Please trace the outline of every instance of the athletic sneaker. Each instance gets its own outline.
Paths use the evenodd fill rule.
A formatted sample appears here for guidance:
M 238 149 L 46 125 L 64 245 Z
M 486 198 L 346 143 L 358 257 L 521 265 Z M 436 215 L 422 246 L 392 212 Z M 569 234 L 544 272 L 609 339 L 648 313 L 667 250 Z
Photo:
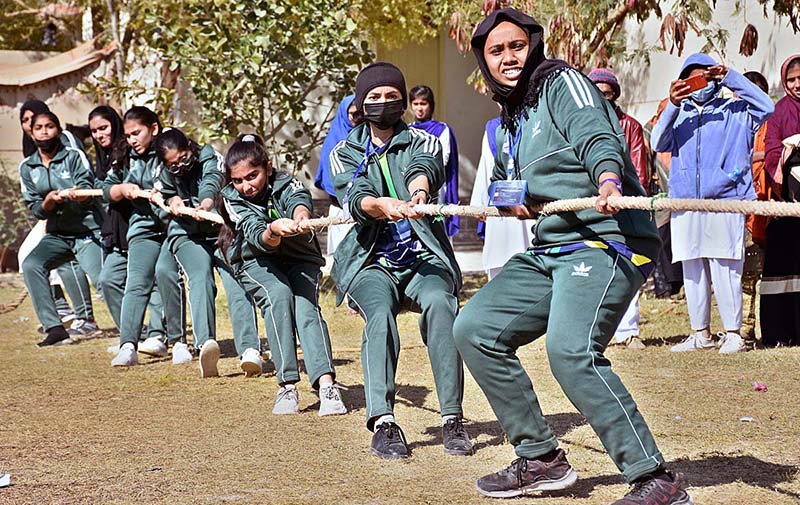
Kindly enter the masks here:
M 285 384 L 277 392 L 272 413 L 277 415 L 296 414 L 299 412 L 299 393 L 294 384 Z
M 385 422 L 375 426 L 371 444 L 371 450 L 372 454 L 383 459 L 402 459 L 407 458 L 411 455 L 411 451 L 407 443 L 402 429 L 395 422 Z
M 172 365 L 179 365 L 191 362 L 193 360 L 193 356 L 189 349 L 187 344 L 182 342 L 178 342 L 173 345 L 172 352 Z
M 243 353 L 240 360 L 240 367 L 244 372 L 246 377 L 251 377 L 260 375 L 262 372 L 262 364 L 261 353 L 257 350 L 253 348 L 248 348 Z
M 130 367 L 138 364 L 138 355 L 136 349 L 132 343 L 128 342 L 121 346 L 118 354 L 111 362 L 112 367 Z
M 577 474 L 568 462 L 563 449 L 558 449 L 552 461 L 548 462 L 538 459 L 517 458 L 506 468 L 495 473 L 487 475 L 478 480 L 476 484 L 477 490 L 484 495 L 493 498 L 509 498 L 523 496 L 533 492 L 565 489 L 573 485 L 577 480 Z
M 218 344 L 215 340 L 209 339 L 201 346 L 199 355 L 200 367 L 200 374 L 202 378 L 214 377 L 219 375 L 217 364 L 220 357 L 220 349 Z
M 96 322 L 92 320 L 79 319 L 75 319 L 67 331 L 70 336 L 91 336 L 100 333 L 101 331 Z
M 727 333 L 718 333 L 719 341 L 718 339 L 719 351 L 720 354 L 732 354 L 745 351 L 746 349 L 743 338 L 738 334 L 729 332 Z
M 58 345 L 66 345 L 76 343 L 70 337 L 70 336 L 63 326 L 57 326 L 48 330 L 44 339 L 36 344 L 38 347 L 42 347 Z
M 688 336 L 685 340 L 671 348 L 671 352 L 684 352 L 713 349 L 715 347 L 713 341 L 709 338 L 705 338 L 701 332 L 697 332 Z
M 468 456 L 473 452 L 470 438 L 464 426 L 463 419 L 459 417 L 453 417 L 446 421 L 442 428 L 443 442 L 443 449 L 445 453 L 452 455 Z
M 62 322 L 66 323 L 76 319 L 76 315 L 72 309 L 61 309 L 57 311 L 58 315 Z
M 158 337 L 149 337 L 139 344 L 138 351 L 144 354 L 157 357 L 165 357 L 168 353 L 167 347 Z
M 320 417 L 332 415 L 339 415 L 347 413 L 347 409 L 342 400 L 340 390 L 344 390 L 347 388 L 335 383 L 331 383 L 320 386 L 319 392 L 320 402 L 320 406 L 318 414 Z
M 641 482 L 634 483 L 629 491 L 624 497 L 616 501 L 611 505 L 693 505 L 693 500 L 683 488 L 682 475 L 666 472 L 662 475 L 657 477 L 651 477 Z

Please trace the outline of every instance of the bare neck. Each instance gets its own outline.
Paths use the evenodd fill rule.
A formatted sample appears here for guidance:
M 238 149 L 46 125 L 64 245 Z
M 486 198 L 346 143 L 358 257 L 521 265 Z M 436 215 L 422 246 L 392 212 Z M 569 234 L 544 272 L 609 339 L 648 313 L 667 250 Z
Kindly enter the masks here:
M 394 129 L 395 128 L 391 127 L 385 130 L 380 129 L 376 126 L 371 123 L 369 125 L 370 129 L 370 133 L 371 139 L 374 144 L 379 147 L 383 147 L 387 143 L 394 133 Z

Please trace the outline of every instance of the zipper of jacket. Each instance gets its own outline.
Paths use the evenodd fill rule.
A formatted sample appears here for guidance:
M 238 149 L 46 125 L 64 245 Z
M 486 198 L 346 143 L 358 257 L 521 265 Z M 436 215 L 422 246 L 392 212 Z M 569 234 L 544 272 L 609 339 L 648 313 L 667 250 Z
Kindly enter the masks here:
M 696 153 L 696 159 L 695 163 L 696 171 L 696 198 L 701 198 L 700 164 L 700 148 L 701 144 L 702 122 L 704 106 L 699 109 L 698 123 L 697 130 Z

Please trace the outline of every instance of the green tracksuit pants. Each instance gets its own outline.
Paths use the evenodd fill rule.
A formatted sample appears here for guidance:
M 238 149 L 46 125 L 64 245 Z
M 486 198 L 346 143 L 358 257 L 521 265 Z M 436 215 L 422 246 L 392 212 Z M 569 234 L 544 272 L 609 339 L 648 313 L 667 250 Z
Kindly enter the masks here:
M 56 268 L 63 285 L 63 292 L 60 287 L 52 290 L 55 300 L 57 310 L 69 309 L 70 305 L 64 297 L 64 290 L 69 297 L 73 307 L 73 311 L 77 319 L 94 320 L 92 297 L 86 295 L 91 292 L 89 282 L 85 273 L 76 259 L 62 265 Z
M 518 456 L 534 458 L 555 449 L 558 444 L 542 413 L 530 379 L 516 355 L 517 348 L 530 343 L 547 333 L 545 344 L 552 373 L 571 402 L 585 416 L 628 483 L 662 466 L 664 460 L 645 421 L 628 391 L 614 372 L 604 351 L 635 293 L 644 281 L 643 275 L 629 260 L 610 250 L 583 249 L 559 256 L 517 254 L 506 264 L 501 273 L 476 293 L 463 309 L 455 323 L 454 332 L 456 343 L 470 371 L 487 398 Z
M 23 261 L 22 269 L 25 282 L 38 318 L 46 331 L 62 324 L 50 288 L 49 271 L 76 259 L 94 284 L 96 289 L 102 266 L 102 249 L 98 236 L 78 237 L 67 237 L 51 234 L 47 234 Z M 84 306 L 91 306 L 91 293 L 83 286 L 77 296 L 83 301 Z
M 317 389 L 319 378 L 325 374 L 335 375 L 329 333 L 318 304 L 318 294 L 321 275 L 320 266 L 310 263 L 292 263 L 263 256 L 235 264 L 234 271 L 240 283 L 252 297 L 264 317 L 267 336 L 279 384 L 295 383 L 300 380 L 297 354 L 295 344 L 295 332 L 298 336 L 304 355 L 305 366 L 313 387 Z
M 255 302 L 236 278 L 232 268 L 226 263 L 218 248 L 214 254 L 214 264 L 220 276 L 226 294 L 236 351 L 239 357 L 249 348 L 255 349 L 261 353 L 261 344 L 258 334 L 257 312 Z
M 396 319 L 401 307 L 410 303 L 420 310 L 419 328 L 423 341 L 427 347 L 442 415 L 461 415 L 464 383 L 463 366 L 453 339 L 453 323 L 458 310 L 458 301 L 454 293 L 454 282 L 450 274 L 437 259 L 426 259 L 402 269 L 386 269 L 377 265 L 368 266 L 356 275 L 348 293 L 351 303 L 358 309 L 365 321 L 361 352 L 365 389 L 367 426 L 371 431 L 373 422 L 380 416 L 393 413 L 395 401 L 395 378 L 400 348 L 400 340 Z
M 110 313 L 117 327 L 121 328 L 121 312 L 127 277 L 128 253 L 115 249 L 105 256 L 103 267 L 100 278 L 100 282 Z M 149 323 L 144 333 L 144 338 L 154 337 L 166 340 L 166 334 L 161 297 L 156 286 L 149 296 Z
M 178 266 L 163 240 L 164 236 L 154 235 L 134 237 L 129 243 L 126 283 L 120 311 L 120 328 L 121 344 L 130 343 L 136 346 L 141 333 L 147 306 L 155 283 L 157 283 L 166 323 L 167 344 L 186 340 L 185 295 Z
M 241 355 L 249 346 L 260 351 L 254 305 L 239 283 L 232 278 L 229 270 L 220 256 L 215 255 L 216 237 L 194 237 L 179 235 L 168 238 L 169 249 L 187 277 L 189 306 L 191 315 L 194 340 L 194 347 L 199 350 L 208 339 L 216 339 L 216 285 L 214 275 L 215 268 L 219 271 L 226 291 L 232 322 L 232 326 L 237 353 Z

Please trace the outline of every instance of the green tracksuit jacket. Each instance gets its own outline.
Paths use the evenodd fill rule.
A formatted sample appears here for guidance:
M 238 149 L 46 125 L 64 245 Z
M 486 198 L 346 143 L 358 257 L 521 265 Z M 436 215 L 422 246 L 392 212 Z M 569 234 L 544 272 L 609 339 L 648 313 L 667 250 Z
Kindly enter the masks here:
M 557 200 L 598 196 L 598 176 L 607 171 L 617 174 L 623 182 L 623 196 L 646 196 L 631 161 L 624 135 L 613 107 L 587 78 L 575 70 L 566 70 L 546 79 L 542 86 L 538 106 L 527 110 L 527 117 L 523 116 L 520 127 L 523 133 L 514 151 L 517 170 L 513 178 L 527 180 L 527 203 L 546 202 Z M 590 237 L 596 240 L 611 240 L 624 243 L 637 252 L 653 259 L 657 258 L 660 245 L 656 226 L 646 211 L 624 210 L 613 216 L 601 214 L 592 209 L 569 213 L 563 213 L 541 217 L 534 228 L 534 246 L 554 246 L 582 241 Z M 497 132 L 497 145 L 502 147 L 497 153 L 493 180 L 506 180 L 510 145 L 514 138 L 502 126 Z
M 385 222 L 371 217 L 361 209 L 361 200 L 368 196 L 376 197 L 387 196 L 377 155 L 372 154 L 355 178 L 355 170 L 364 160 L 367 143 L 369 139 L 369 127 L 366 122 L 352 130 L 346 139 L 339 143 L 331 153 L 331 169 L 338 200 L 347 206 L 356 224 L 337 248 L 334 265 L 331 274 L 338 287 L 337 303 L 341 303 L 357 273 L 367 266 L 378 236 Z M 431 194 L 436 194 L 444 181 L 445 174 L 442 163 L 441 149 L 431 149 L 435 138 L 419 130 L 409 128 L 399 122 L 385 152 L 399 199 L 409 201 L 411 196 L 407 188 L 408 182 L 423 174 L 428 178 Z M 408 220 L 413 230 L 424 246 L 446 266 L 455 283 L 455 293 L 461 288 L 461 273 L 444 227 L 432 217 Z M 347 189 L 352 180 L 352 188 Z

